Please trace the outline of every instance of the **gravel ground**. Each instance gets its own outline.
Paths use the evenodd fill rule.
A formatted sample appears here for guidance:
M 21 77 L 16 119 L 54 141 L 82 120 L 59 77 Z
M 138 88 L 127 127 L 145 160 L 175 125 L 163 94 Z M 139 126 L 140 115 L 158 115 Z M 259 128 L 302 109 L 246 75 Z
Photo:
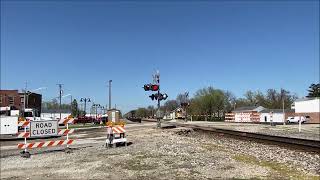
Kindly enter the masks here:
M 104 140 L 96 140 L 96 143 L 85 146 L 80 146 L 71 153 L 67 153 L 60 151 L 45 151 L 38 154 L 32 155 L 30 159 L 25 159 L 17 155 L 8 156 L 1 158 L 1 179 L 250 179 L 254 178 L 263 179 L 319 179 L 320 169 L 320 159 L 319 154 L 286 149 L 275 145 L 266 145 L 258 143 L 233 139 L 227 137 L 211 134 L 206 134 L 183 128 L 167 129 L 154 129 L 149 127 L 138 131 L 130 132 L 127 137 L 132 144 L 126 147 L 108 148 L 104 147 Z
M 196 121 L 192 121 L 194 122 L 188 122 L 188 124 L 193 124 L 206 126 L 211 127 L 234 130 L 246 132 L 258 133 L 272 135 L 290 137 L 306 139 L 316 140 L 320 141 L 320 124 L 302 124 L 301 132 L 298 131 L 299 127 L 298 124 L 280 125 L 272 126 L 265 124 L 260 124 L 238 123 L 216 122 Z M 177 122 L 181 123 L 185 122 L 179 121 Z

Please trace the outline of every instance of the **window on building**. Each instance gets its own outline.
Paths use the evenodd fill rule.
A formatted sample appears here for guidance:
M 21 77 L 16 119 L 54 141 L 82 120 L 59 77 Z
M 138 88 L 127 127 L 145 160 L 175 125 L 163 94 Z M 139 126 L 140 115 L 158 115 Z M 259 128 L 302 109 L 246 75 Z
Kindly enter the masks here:
M 14 96 L 8 96 L 8 98 L 9 106 L 13 106 L 14 104 Z
M 0 102 L 2 105 L 2 95 L 0 95 Z
M 20 97 L 20 102 L 23 103 L 24 103 L 24 97 Z

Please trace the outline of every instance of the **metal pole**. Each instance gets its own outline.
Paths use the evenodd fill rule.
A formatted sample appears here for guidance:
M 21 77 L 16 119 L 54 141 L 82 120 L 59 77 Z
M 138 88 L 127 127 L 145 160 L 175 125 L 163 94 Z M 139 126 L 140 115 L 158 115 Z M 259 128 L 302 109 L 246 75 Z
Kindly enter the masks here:
M 284 98 L 282 98 L 282 102 L 283 114 L 283 125 L 285 125 L 285 117 L 284 104 Z
M 59 87 L 59 107 L 60 121 L 61 119 L 61 107 L 62 93 L 62 84 L 57 84 Z
M 112 80 L 109 80 L 109 109 L 113 108 L 111 106 L 111 84 Z
M 160 98 L 159 100 L 160 94 L 160 75 L 158 70 L 155 76 L 157 78 L 155 79 L 159 87 L 158 90 L 158 102 L 157 106 L 158 110 L 157 115 L 157 127 L 160 128 L 161 128 L 161 124 L 160 115 L 161 115 L 160 110 Z
M 71 100 L 70 98 L 71 102 L 70 100 L 70 105 L 71 117 L 72 115 L 72 108 L 73 110 L 72 105 L 72 94 L 71 96 Z
M 95 108 L 96 112 L 96 121 L 97 119 L 97 110 L 98 106 L 96 104 Z
M 26 107 L 26 100 L 27 86 L 27 80 L 25 83 L 24 97 L 24 103 L 23 114 L 23 118 L 24 116 L 24 115 Z
M 24 151 L 26 154 L 27 150 L 27 145 L 26 136 L 24 139 L 25 148 Z M 27 130 L 26 132 L 26 125 L 24 128 L 24 132 L 26 135 Z
M 160 113 L 160 98 L 159 100 L 160 94 L 160 89 L 159 87 L 158 94 L 158 99 L 157 110 L 158 108 L 157 115 L 157 128 L 161 128 Z
M 84 117 L 86 113 L 86 97 L 84 100 Z M 91 110 L 90 109 L 90 111 L 91 111 Z

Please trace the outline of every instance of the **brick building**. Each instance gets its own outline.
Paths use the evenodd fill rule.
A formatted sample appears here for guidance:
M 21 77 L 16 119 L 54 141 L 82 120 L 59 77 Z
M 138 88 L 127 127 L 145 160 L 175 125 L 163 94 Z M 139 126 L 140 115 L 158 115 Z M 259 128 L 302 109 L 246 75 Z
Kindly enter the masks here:
M 19 93 L 18 90 L 0 90 L 0 107 L 10 107 L 11 110 L 15 109 L 16 110 L 22 110 L 24 107 L 24 93 Z M 42 95 L 40 94 L 35 93 L 27 92 L 26 104 L 26 108 L 31 108 L 36 110 L 35 116 L 40 116 L 41 112 Z

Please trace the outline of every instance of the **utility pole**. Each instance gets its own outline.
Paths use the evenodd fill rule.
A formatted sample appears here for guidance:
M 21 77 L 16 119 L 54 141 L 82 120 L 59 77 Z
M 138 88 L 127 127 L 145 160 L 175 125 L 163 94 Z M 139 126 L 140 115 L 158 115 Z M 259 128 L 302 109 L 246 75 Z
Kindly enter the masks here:
M 24 94 L 24 102 L 23 115 L 24 118 L 24 115 L 26 107 L 26 99 L 27 95 L 26 97 L 27 89 L 27 81 L 25 81 L 25 85 Z
M 109 87 L 108 85 L 109 89 L 109 109 L 112 109 L 111 104 L 111 84 L 112 80 L 109 80 Z
M 64 84 L 57 84 L 59 87 L 59 107 L 60 121 L 61 119 L 61 107 L 62 93 L 62 85 Z
M 189 104 L 188 100 L 189 92 L 185 92 L 185 99 L 186 97 L 185 101 L 186 101 L 185 107 L 185 111 L 186 117 L 185 118 L 185 122 L 189 121 L 188 120 L 187 117 L 188 119 L 188 113 L 187 112 Z

